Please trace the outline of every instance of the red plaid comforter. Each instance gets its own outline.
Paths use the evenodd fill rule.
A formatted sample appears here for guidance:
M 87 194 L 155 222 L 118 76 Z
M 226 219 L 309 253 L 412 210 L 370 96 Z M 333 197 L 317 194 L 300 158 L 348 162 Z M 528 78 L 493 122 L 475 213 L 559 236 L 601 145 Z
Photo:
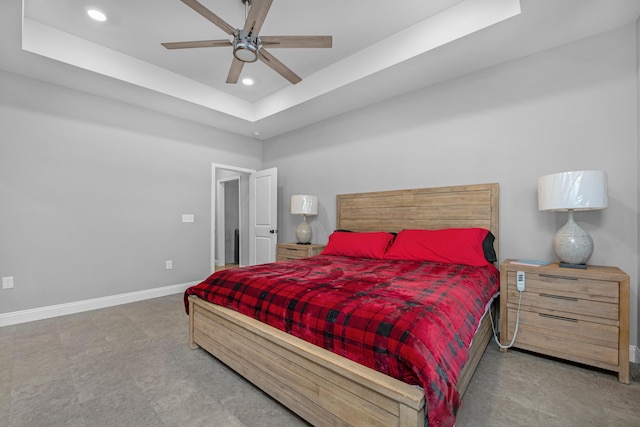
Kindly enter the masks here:
M 391 261 L 320 255 L 306 259 L 220 271 L 185 292 L 185 308 L 188 295 L 195 295 L 210 302 L 230 308 L 340 355 L 408 383 L 423 387 L 427 404 L 428 426 L 453 425 L 461 400 L 455 386 L 461 369 L 468 357 L 468 348 L 487 304 L 499 289 L 499 272 L 494 266 L 479 267 L 412 261 Z

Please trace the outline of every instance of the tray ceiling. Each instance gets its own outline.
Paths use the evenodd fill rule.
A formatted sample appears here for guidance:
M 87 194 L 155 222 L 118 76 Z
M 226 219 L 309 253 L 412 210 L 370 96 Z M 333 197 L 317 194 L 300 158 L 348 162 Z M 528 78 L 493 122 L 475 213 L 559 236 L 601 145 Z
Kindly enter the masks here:
M 252 86 L 225 84 L 232 57 L 231 48 L 204 48 L 172 51 L 162 48 L 160 42 L 228 38 L 225 33 L 178 0 L 24 0 L 21 33 L 10 38 L 23 50 L 50 59 L 35 69 L 15 64 L 0 67 L 41 79 L 144 106 L 259 139 L 265 139 L 330 117 L 502 62 L 634 22 L 640 12 L 637 0 L 527 0 L 408 0 L 393 2 L 386 0 L 353 1 L 337 0 L 308 1 L 292 0 L 274 0 L 260 35 L 333 35 L 333 49 L 274 49 L 269 51 L 304 79 L 294 86 L 260 62 L 245 65 L 241 77 L 252 77 L 256 83 Z M 240 0 L 200 0 L 202 4 L 232 25 L 241 27 L 245 16 L 245 7 Z M 94 22 L 85 14 L 88 7 L 97 7 L 108 15 L 105 23 Z M 2 7 L 12 14 L 18 11 L 5 3 Z M 3 12 L 2 23 L 13 21 Z

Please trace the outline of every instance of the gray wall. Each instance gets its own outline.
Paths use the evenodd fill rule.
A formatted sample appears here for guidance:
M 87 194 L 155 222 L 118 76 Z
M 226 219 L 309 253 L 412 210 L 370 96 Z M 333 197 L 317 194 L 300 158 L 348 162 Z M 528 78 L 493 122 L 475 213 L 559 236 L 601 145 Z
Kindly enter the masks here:
M 4 313 L 177 284 L 202 279 L 210 273 L 212 163 L 231 164 L 252 169 L 261 168 L 262 146 L 256 141 L 150 111 L 0 71 L 0 276 L 14 276 L 15 289 L 0 291 L 0 313 Z M 181 223 L 182 213 L 195 214 L 195 223 Z M 165 260 L 173 260 L 173 270 L 165 270 Z
M 605 211 L 577 212 L 576 219 L 595 239 L 595 252 L 590 263 L 619 266 L 631 276 L 631 344 L 638 345 L 638 171 L 636 28 L 631 26 L 526 57 L 351 113 L 268 141 L 264 151 L 264 167 L 277 166 L 283 201 L 298 193 L 318 195 L 320 204 L 319 215 L 310 219 L 315 242 L 324 242 L 335 227 L 335 195 L 342 193 L 495 182 L 501 185 L 500 238 L 500 258 L 554 259 L 551 237 L 566 221 L 566 213 L 538 212 L 537 207 L 537 178 L 542 175 L 569 170 L 600 169 L 607 171 L 609 178 L 609 207 Z M 298 219 L 288 214 L 286 203 L 281 203 L 279 219 L 280 241 L 293 241 Z

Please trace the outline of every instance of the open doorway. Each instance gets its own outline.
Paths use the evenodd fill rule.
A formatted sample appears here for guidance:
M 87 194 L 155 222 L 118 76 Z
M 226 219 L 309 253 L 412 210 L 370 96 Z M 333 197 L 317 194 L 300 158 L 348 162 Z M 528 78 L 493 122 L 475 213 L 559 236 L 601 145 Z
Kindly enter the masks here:
M 216 258 L 215 270 L 234 268 L 240 266 L 240 219 L 241 215 L 240 194 L 240 175 L 230 177 L 217 180 L 218 194 L 218 237 L 220 241 Z
M 252 170 L 217 164 L 212 164 L 212 225 L 211 236 L 212 272 L 217 270 L 236 265 L 241 266 L 249 265 L 249 183 Z
M 228 250 L 238 248 L 239 267 L 275 261 L 277 238 L 277 168 L 272 168 L 258 171 L 213 163 L 212 168 L 211 271 L 224 267 L 236 258 L 228 254 Z M 227 199 L 226 193 L 232 194 L 236 191 L 233 182 L 238 182 L 237 197 Z

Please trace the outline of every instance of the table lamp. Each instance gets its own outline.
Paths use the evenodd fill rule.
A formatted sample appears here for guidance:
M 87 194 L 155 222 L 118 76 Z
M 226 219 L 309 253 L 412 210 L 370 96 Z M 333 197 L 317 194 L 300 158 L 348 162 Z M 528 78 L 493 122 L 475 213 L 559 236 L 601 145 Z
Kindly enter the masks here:
M 552 174 L 540 177 L 538 181 L 538 210 L 568 211 L 568 221 L 553 237 L 552 244 L 555 252 L 560 261 L 560 267 L 578 268 L 585 269 L 587 262 L 593 253 L 594 245 L 592 237 L 574 221 L 574 211 L 583 210 L 599 210 L 607 207 L 607 174 L 603 171 L 587 170 L 589 171 L 575 171 Z
M 303 221 L 296 229 L 296 237 L 299 244 L 310 244 L 312 234 L 312 230 L 306 221 L 306 216 L 313 215 L 317 215 L 318 211 L 318 200 L 316 196 L 306 195 L 293 195 L 291 198 L 291 214 L 298 215 L 303 215 Z

